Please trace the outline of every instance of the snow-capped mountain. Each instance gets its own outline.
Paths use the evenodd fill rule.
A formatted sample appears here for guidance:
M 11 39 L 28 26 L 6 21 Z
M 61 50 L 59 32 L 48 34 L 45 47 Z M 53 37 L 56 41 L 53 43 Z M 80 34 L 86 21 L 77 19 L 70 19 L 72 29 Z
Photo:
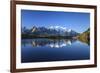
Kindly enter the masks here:
M 42 27 L 38 27 L 34 26 L 30 29 L 26 29 L 25 26 L 22 30 L 22 33 L 26 34 L 25 33 L 37 35 L 41 36 L 39 35 L 46 36 L 77 36 L 79 34 L 71 29 L 67 29 L 66 27 L 58 26 Z
M 78 33 L 71 29 L 67 29 L 66 27 L 58 26 L 52 26 L 48 28 L 51 29 L 55 29 L 57 31 L 63 36 L 69 35 L 69 36 L 73 35 L 74 36 L 78 35 Z
M 67 30 L 66 27 L 56 26 L 50 26 L 49 29 L 54 29 L 58 31 L 61 30 L 66 31 Z

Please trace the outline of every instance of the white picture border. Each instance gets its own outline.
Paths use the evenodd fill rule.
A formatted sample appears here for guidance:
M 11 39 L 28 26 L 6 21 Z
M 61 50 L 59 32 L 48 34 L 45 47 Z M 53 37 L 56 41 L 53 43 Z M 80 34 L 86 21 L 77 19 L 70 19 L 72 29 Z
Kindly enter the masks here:
M 68 66 L 81 65 L 87 65 L 94 64 L 94 9 L 79 8 L 65 7 L 59 7 L 45 6 L 30 5 L 16 5 L 16 68 L 18 69 L 31 68 L 50 67 L 64 66 Z M 90 39 L 91 37 L 90 44 L 90 60 L 79 60 L 75 61 L 77 60 L 69 61 L 63 61 L 49 62 L 41 62 L 37 63 L 39 62 L 35 63 L 21 63 L 21 9 L 32 10 L 36 10 L 51 11 L 57 11 L 72 12 L 80 12 L 84 13 L 82 12 L 86 13 L 90 13 Z

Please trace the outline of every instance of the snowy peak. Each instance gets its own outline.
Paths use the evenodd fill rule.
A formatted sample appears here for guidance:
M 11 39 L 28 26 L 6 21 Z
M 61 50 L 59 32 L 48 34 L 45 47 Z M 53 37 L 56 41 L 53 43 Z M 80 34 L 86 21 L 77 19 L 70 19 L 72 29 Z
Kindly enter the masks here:
M 61 30 L 66 31 L 67 30 L 66 27 L 58 26 L 50 26 L 49 29 Z

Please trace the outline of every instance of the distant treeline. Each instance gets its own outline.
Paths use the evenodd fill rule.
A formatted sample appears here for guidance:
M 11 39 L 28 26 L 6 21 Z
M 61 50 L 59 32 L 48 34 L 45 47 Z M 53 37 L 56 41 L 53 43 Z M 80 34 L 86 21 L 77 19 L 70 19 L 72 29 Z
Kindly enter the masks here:
M 22 39 L 26 39 L 39 38 L 45 38 L 58 39 L 62 39 L 60 38 L 68 39 L 72 39 L 74 37 L 72 36 L 57 36 L 51 35 L 53 36 L 48 36 L 42 35 L 44 36 L 39 35 L 41 36 L 37 35 L 34 35 L 30 34 L 32 35 L 28 34 L 30 35 L 26 34 L 22 34 L 21 37 Z

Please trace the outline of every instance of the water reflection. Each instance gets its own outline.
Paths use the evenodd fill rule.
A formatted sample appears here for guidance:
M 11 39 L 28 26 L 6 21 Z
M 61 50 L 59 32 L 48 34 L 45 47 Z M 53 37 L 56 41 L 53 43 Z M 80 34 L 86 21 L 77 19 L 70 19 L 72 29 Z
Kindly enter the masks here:
M 79 41 L 76 39 L 50 39 L 44 38 L 46 39 L 42 38 L 36 38 L 38 39 L 34 38 L 36 39 L 22 39 L 21 50 L 21 61 L 22 63 L 33 62 L 40 62 L 55 61 L 61 61 L 68 60 L 66 61 L 71 60 L 85 60 L 90 59 L 90 46 L 86 43 L 82 43 L 84 42 Z
M 53 48 L 58 48 L 63 47 L 68 45 L 72 45 L 72 42 L 73 44 L 76 40 L 77 42 L 77 39 L 45 39 L 41 38 L 43 39 L 39 38 L 37 39 L 28 39 L 22 40 L 22 44 L 24 47 L 27 46 L 39 47 L 46 46 Z

